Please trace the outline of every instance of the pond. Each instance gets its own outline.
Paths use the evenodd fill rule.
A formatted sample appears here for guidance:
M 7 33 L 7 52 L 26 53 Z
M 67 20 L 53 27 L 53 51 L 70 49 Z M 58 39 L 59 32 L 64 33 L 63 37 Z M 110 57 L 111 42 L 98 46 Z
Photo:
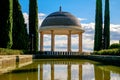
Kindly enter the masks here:
M 16 68 L 16 69 L 9 72 L 8 73 L 0 74 L 0 80 L 120 80 L 120 67 L 108 65 L 106 65 L 96 62 L 88 60 L 80 60 L 74 59 L 76 60 L 70 59 L 46 59 L 48 60 L 40 59 L 36 60 L 35 60 L 30 64 L 29 65 L 18 68 Z

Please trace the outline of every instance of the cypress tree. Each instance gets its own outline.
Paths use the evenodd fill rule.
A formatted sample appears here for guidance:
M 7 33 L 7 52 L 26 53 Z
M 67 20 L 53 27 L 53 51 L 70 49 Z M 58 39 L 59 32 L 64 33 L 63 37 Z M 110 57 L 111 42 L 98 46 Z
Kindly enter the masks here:
M 104 22 L 104 48 L 107 49 L 108 49 L 108 48 L 110 44 L 110 17 L 109 4 L 109 0 L 105 0 L 105 9 Z
M 38 51 L 38 11 L 37 0 L 30 0 L 29 7 L 29 31 L 30 45 L 30 50 L 33 51 Z
M 102 0 L 96 0 L 96 10 L 95 23 L 95 30 L 94 43 L 94 50 L 97 51 L 101 50 L 102 48 Z
M 0 0 L 0 47 L 5 48 L 11 48 L 12 44 L 12 26 L 13 22 L 12 17 L 12 12 L 13 6 L 12 8 L 13 4 L 13 0 Z
M 23 49 L 27 50 L 28 48 L 28 37 L 26 25 L 24 22 L 24 18 L 21 10 L 21 7 L 18 0 L 13 0 L 13 8 L 14 6 L 13 11 L 13 34 L 12 32 L 13 36 L 13 44 L 12 48 L 15 49 Z

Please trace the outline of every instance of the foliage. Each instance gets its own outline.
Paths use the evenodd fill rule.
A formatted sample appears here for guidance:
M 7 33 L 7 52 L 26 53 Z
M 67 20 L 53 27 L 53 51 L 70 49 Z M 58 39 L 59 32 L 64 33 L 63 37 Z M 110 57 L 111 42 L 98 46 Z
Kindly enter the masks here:
M 12 12 L 13 4 L 12 5 L 13 1 L 14 0 L 0 0 L 0 12 L 1 10 L 0 15 L 0 47 L 5 48 L 11 48 L 12 46 L 12 26 L 13 22 L 12 18 L 12 14 L 13 10 Z
M 97 0 L 96 3 L 96 10 L 95 23 L 95 31 L 94 44 L 94 50 L 97 51 L 101 50 L 102 48 L 102 0 Z
M 109 49 L 111 49 L 120 48 L 120 44 L 116 43 L 115 43 L 111 45 L 110 44 Z
M 31 50 L 35 51 L 38 51 L 38 11 L 37 0 L 30 0 L 29 9 L 29 30 L 30 44 L 30 50 L 33 51 Z
M 12 49 L 22 49 L 27 50 L 28 48 L 28 37 L 26 25 L 24 22 L 24 18 L 21 10 L 21 7 L 18 0 L 13 0 L 13 8 L 14 6 L 13 11 L 13 23 L 14 21 L 13 26 L 13 34 L 12 32 L 13 38 L 13 44 Z
M 107 49 L 105 50 L 95 51 L 94 54 L 97 55 L 115 55 L 120 56 L 120 49 Z
M 110 44 L 110 17 L 109 4 L 109 0 L 105 0 L 105 9 L 104 22 L 104 48 L 107 49 L 108 49 L 108 48 Z
M 17 55 L 24 54 L 24 51 L 20 50 L 14 50 L 10 49 L 0 48 L 0 55 Z

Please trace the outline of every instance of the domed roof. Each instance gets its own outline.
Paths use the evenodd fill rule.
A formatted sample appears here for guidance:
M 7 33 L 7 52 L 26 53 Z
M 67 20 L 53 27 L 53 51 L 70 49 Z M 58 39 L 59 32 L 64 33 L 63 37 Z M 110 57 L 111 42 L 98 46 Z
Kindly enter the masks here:
M 41 25 L 41 27 L 48 26 L 80 26 L 80 24 L 77 18 L 71 14 L 72 13 L 59 11 L 57 12 L 52 13 L 45 18 Z
M 54 34 L 61 35 L 66 35 L 67 34 L 68 35 L 70 30 L 71 34 L 80 34 L 84 32 L 84 30 L 82 28 L 78 19 L 70 13 L 68 12 L 64 12 L 61 10 L 61 6 L 60 9 L 60 10 L 56 12 L 52 13 L 45 18 L 42 23 L 39 29 L 39 32 L 46 34 L 51 34 L 51 30 L 52 32 L 53 30 Z

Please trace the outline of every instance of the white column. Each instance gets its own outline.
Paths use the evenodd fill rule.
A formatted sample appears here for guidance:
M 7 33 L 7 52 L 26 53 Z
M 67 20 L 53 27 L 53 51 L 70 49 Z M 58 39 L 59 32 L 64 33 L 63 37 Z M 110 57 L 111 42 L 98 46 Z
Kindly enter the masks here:
M 40 51 L 43 51 L 43 32 L 40 32 Z
M 69 31 L 68 38 L 68 52 L 71 52 L 71 31 Z
M 55 31 L 51 30 L 51 51 L 54 51 L 54 45 L 55 41 L 54 36 L 55 38 L 54 32 Z
M 79 52 L 82 53 L 82 33 L 80 33 L 79 36 Z

